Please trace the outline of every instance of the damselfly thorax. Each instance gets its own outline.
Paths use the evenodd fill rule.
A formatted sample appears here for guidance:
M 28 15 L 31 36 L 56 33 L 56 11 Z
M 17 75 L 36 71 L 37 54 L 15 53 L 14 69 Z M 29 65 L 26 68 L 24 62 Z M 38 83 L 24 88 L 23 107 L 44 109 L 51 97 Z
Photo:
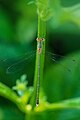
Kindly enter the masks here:
M 42 50 L 42 45 L 45 39 L 43 38 L 38 38 L 36 39 L 37 41 L 37 46 L 38 54 L 41 54 Z

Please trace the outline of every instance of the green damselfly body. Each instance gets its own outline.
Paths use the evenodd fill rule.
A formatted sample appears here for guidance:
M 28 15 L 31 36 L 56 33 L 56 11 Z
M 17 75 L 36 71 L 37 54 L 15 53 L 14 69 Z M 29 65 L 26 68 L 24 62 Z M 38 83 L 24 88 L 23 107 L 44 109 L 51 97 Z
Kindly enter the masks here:
M 39 104 L 39 98 L 40 86 L 40 57 L 42 50 L 42 45 L 45 39 L 43 38 L 39 38 L 35 39 L 37 40 L 37 45 L 38 57 L 38 77 L 36 91 L 36 106 L 40 105 Z

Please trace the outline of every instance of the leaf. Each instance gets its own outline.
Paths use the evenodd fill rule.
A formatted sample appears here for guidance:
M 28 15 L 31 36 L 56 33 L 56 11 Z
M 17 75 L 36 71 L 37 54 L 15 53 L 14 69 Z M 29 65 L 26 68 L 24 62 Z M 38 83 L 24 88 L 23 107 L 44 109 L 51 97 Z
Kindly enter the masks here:
M 73 6 L 72 7 L 64 8 L 63 7 L 64 13 L 67 17 L 68 15 L 68 19 L 78 26 L 80 26 L 80 4 L 78 4 Z M 64 16 L 63 17 L 64 19 Z
M 56 28 L 57 28 L 65 24 L 66 23 L 73 23 L 71 24 L 78 26 L 76 27 L 80 27 L 80 13 L 79 15 L 80 11 L 80 4 L 75 4 L 77 5 L 66 7 L 61 6 L 63 5 L 56 6 L 58 7 L 54 6 L 53 7 L 53 11 L 52 9 L 53 13 L 53 16 L 50 22 L 51 27 Z

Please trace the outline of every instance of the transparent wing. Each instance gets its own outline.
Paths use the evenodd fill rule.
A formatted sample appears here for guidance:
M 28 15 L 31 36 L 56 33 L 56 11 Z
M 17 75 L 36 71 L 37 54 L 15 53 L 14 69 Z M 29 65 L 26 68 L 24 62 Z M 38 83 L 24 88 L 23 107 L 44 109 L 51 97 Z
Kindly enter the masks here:
M 7 68 L 6 72 L 7 74 L 11 74 L 14 73 L 19 72 L 24 69 L 25 66 L 27 65 L 27 66 L 31 63 L 34 58 L 36 51 L 37 50 L 26 53 L 23 55 L 17 57 L 17 60 L 13 60 L 15 61 L 11 60 L 9 61 L 13 61 L 11 62 L 10 64 L 8 59 L 6 59 L 2 60 L 1 58 L 0 62 L 1 61 L 5 62 L 8 61 L 7 64 L 8 65 Z M 52 53 L 53 52 L 46 52 L 46 56 L 54 62 L 61 65 L 64 69 L 69 71 L 70 73 L 71 69 L 68 67 L 66 66 L 68 65 L 65 65 L 59 61 L 65 58 L 65 56 L 60 55 Z M 71 61 L 71 62 L 75 63 L 76 61 L 76 60 L 72 58 Z
M 20 71 L 25 68 L 24 67 L 31 62 L 35 55 L 36 51 L 31 51 L 31 52 L 23 54 L 25 54 L 17 57 L 17 59 L 13 60 L 11 59 L 11 60 L 5 59 L 4 62 L 7 62 L 8 65 L 8 67 L 7 67 L 6 72 L 7 74 L 12 74 L 12 73 L 15 73 Z M 8 63 L 9 61 L 12 61 L 10 64 Z M 8 62 L 7 61 L 8 61 Z
M 71 72 L 71 68 L 70 68 L 66 65 L 65 65 L 59 61 L 63 60 L 61 59 L 65 59 L 65 56 L 60 55 L 52 53 L 53 52 L 46 52 L 46 54 L 48 57 L 50 59 L 54 62 L 61 65 L 64 69 L 69 71 L 70 72 Z M 77 61 L 73 58 L 69 59 L 71 60 L 71 63 L 75 64 L 76 62 Z

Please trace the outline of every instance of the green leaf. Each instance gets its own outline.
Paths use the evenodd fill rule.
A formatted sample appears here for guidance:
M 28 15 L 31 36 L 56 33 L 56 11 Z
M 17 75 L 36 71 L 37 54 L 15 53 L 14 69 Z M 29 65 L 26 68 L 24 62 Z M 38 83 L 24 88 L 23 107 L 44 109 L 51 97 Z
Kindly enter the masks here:
M 78 5 L 71 6 L 73 7 L 63 8 L 64 12 L 63 18 L 64 20 L 67 15 L 67 17 L 69 19 L 65 19 L 70 21 L 72 22 L 78 26 L 80 27 L 80 4 L 76 4 Z
M 80 13 L 79 15 L 80 11 L 80 4 L 78 4 L 73 6 L 69 7 L 71 6 L 67 7 L 63 7 L 62 5 L 58 6 L 57 7 L 53 5 L 53 16 L 50 22 L 51 27 L 56 28 L 57 28 L 65 24 L 66 23 L 73 23 L 71 24 L 78 26 L 76 27 L 80 27 Z

